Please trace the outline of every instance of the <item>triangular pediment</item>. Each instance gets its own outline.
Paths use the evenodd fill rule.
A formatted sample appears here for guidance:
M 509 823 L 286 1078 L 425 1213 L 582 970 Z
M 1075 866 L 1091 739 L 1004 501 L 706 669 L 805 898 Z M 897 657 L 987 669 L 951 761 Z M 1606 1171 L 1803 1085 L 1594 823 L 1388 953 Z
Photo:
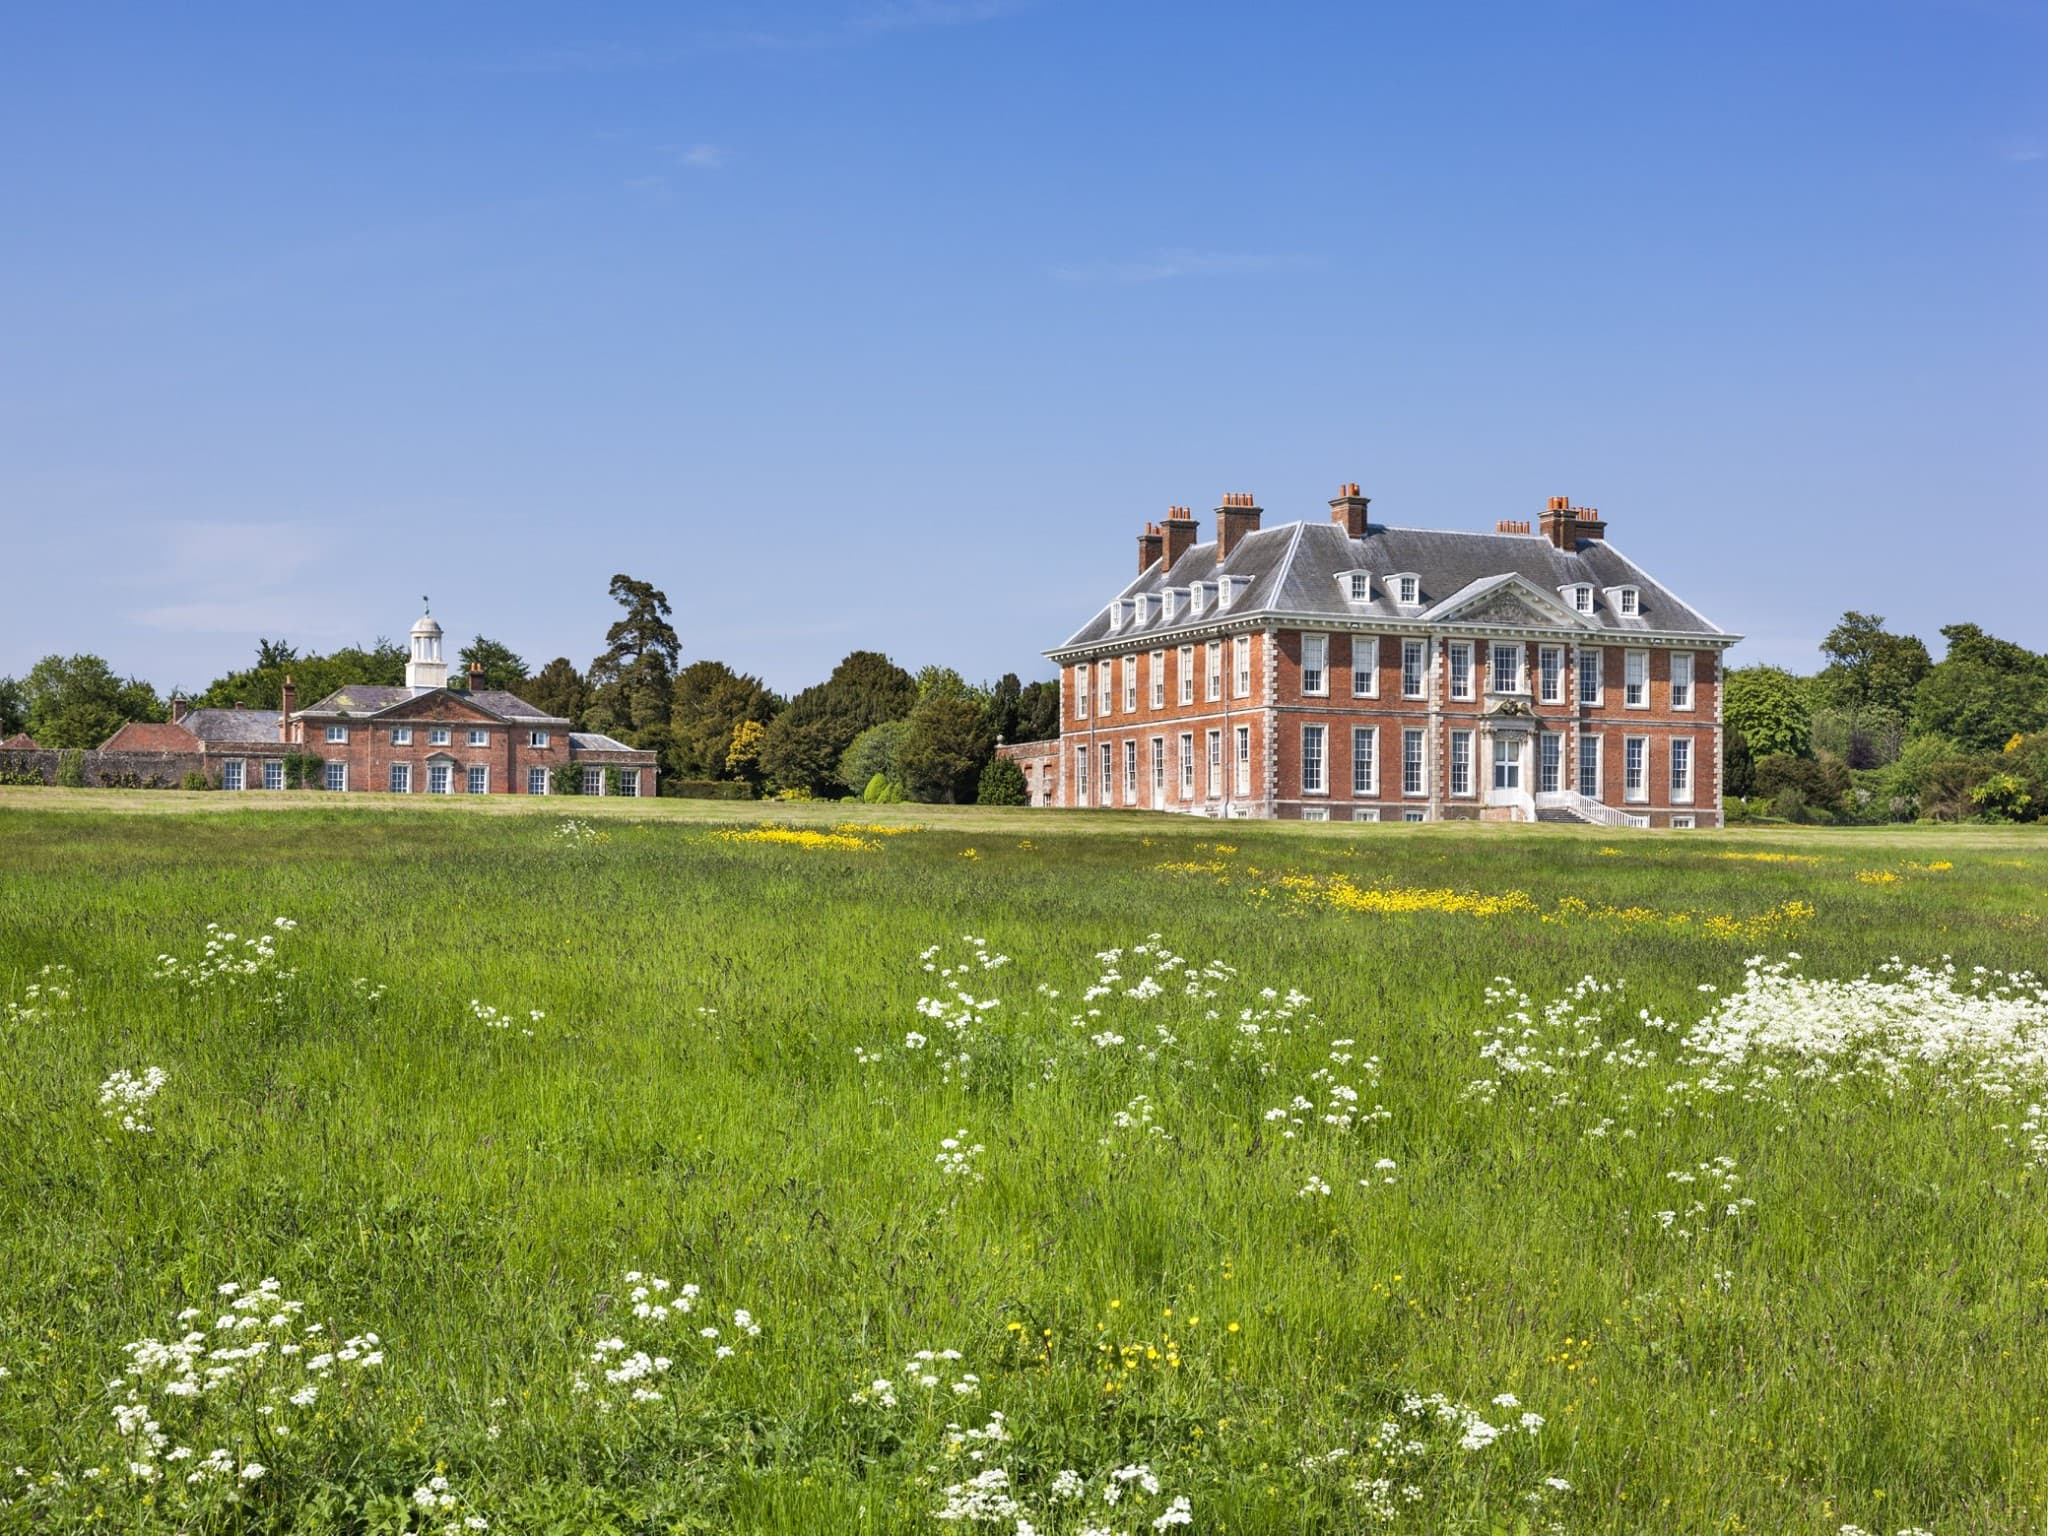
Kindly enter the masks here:
M 500 722 L 500 717 L 457 692 L 436 689 L 374 711 L 373 717 L 381 722 L 416 721 L 447 722 Z
M 1556 596 L 1516 573 L 1475 582 L 1422 615 L 1428 622 L 1522 629 L 1541 628 L 1581 631 L 1592 627 L 1586 616 L 1574 612 Z

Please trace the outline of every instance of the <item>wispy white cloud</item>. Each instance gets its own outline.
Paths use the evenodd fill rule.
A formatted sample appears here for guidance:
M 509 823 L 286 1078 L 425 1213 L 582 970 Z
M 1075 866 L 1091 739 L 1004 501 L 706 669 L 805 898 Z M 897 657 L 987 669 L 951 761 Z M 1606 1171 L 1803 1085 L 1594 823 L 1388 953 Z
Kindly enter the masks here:
M 729 156 L 725 148 L 709 143 L 701 142 L 674 151 L 678 163 L 693 170 L 715 170 L 726 166 Z
M 333 548 L 334 538 L 326 529 L 299 523 L 180 521 L 164 525 L 150 583 L 153 592 L 178 600 L 146 607 L 130 614 L 131 621 L 145 628 L 190 633 L 302 633 L 320 621 L 295 589 Z
M 2048 160 L 2048 143 L 2040 140 L 2022 140 L 2009 143 L 2001 148 L 2000 157 L 2008 163 L 2032 163 Z
M 1050 275 L 1058 281 L 1074 283 L 1150 283 L 1185 277 L 1242 275 L 1300 268 L 1309 264 L 1305 257 L 1274 253 L 1206 251 L 1174 247 L 1140 259 L 1060 265 L 1051 269 Z
M 647 175 L 627 179 L 623 184 L 626 191 L 634 197 L 646 203 L 666 203 L 670 198 L 671 188 L 667 177 L 659 175 Z
M 897 32 L 968 25 L 996 20 L 1022 9 L 1021 0 L 891 0 L 854 18 L 849 25 L 855 30 L 871 32 Z

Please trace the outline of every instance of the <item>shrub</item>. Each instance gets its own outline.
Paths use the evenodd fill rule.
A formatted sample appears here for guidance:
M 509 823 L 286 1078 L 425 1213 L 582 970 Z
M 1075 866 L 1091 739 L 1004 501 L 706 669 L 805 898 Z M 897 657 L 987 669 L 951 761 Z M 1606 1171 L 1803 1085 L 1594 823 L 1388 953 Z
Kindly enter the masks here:
M 982 771 L 978 783 L 976 803 L 984 805 L 1024 805 L 1028 803 L 1028 791 L 1022 771 L 1015 762 L 1002 757 L 992 759 Z
M 194 769 L 186 772 L 183 776 L 181 788 L 188 791 L 204 791 L 213 788 L 204 772 Z
M 1995 772 L 1969 792 L 1971 803 L 1985 820 L 1995 822 L 2016 822 L 2029 819 L 2028 812 L 2034 801 L 2025 782 L 2017 773 Z
M 550 774 L 551 792 L 557 795 L 580 795 L 582 791 L 581 769 L 579 764 L 565 763 L 555 767 Z
M 886 804 L 901 803 L 906 799 L 900 789 L 881 771 L 870 776 L 859 799 L 863 802 L 873 804 Z
M 82 749 L 73 748 L 63 751 L 60 755 L 56 775 L 56 783 L 62 787 L 85 788 L 84 753 Z
M 1830 756 L 1812 760 L 1780 753 L 1756 759 L 1754 793 L 1772 802 L 1776 813 L 1788 820 L 1830 823 L 1847 814 L 1852 783 L 1848 769 L 1840 759 Z

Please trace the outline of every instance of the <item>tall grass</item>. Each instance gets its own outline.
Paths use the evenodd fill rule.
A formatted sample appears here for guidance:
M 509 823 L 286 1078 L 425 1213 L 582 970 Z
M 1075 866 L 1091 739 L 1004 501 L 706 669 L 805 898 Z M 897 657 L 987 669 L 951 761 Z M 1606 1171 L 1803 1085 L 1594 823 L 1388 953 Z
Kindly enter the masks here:
M 15 1468 L 0 1528 L 403 1530 L 472 1514 L 498 1531 L 1013 1531 L 935 1519 L 953 1488 L 998 1467 L 1043 1532 L 1082 1530 L 1082 1513 L 1051 1498 L 1056 1472 L 1081 1473 L 1088 1521 L 1146 1530 L 1184 1495 L 1197 1532 L 1355 1531 L 1464 1530 L 2038 1532 L 2048 1491 L 2048 1237 L 2022 1073 L 2005 1099 L 1934 1065 L 1737 1074 L 1705 1091 L 1680 1037 L 1766 953 L 1813 977 L 1855 977 L 1894 957 L 2016 971 L 2048 959 L 2048 843 L 2018 834 L 1571 835 L 1501 829 L 1227 826 L 1119 814 L 860 812 L 908 831 L 850 850 L 721 839 L 762 808 L 580 802 L 489 816 L 378 804 L 221 815 L 223 797 L 14 797 L 0 805 L 0 1200 L 0 1466 Z M 130 1481 L 110 1415 L 129 1340 L 176 1337 L 179 1311 L 268 1276 L 337 1328 L 380 1335 L 384 1374 L 342 1404 L 319 1403 L 233 1502 Z M 590 1358 L 602 1339 L 639 1347 L 628 1270 L 697 1284 L 720 1340 L 677 1343 L 658 1404 L 622 1401 Z M 279 978 L 197 987 L 161 977 L 159 955 L 198 956 L 210 921 L 244 939 L 283 915 Z M 1541 1006 L 1590 976 L 1625 988 L 1580 1004 L 1602 1021 L 1543 1075 L 1502 1074 L 1486 1040 L 1546 1037 Z M 1334 875 L 1356 890 L 1527 895 L 1518 910 L 1350 911 L 1326 898 Z M 140 1133 L 100 1112 L 102 1081 L 155 1066 L 169 1074 Z M 1731 1158 L 1743 1211 L 1686 1218 L 1682 1172 Z M 1402 1418 L 1403 1394 L 1443 1394 L 1511 1434 L 1469 1451 L 1451 1418 Z M 923 1389 L 903 1372 L 917 1351 L 954 1349 L 977 1390 Z M 1424 1445 L 1377 1495 L 1389 1418 Z M 1105 1503 L 1105 1476 L 1142 1463 L 1161 1490 Z M 946 1173 L 940 1144 L 964 1127 L 972 1174 Z M 412 1500 L 438 1474 L 462 1502 L 449 1514 Z M 1323 1122 L 1337 1086 L 1359 1095 L 1349 1131 Z M 1527 1026 L 1487 993 L 1500 977 L 1529 998 Z M 763 1330 L 720 1361 L 738 1307 Z M 837 808 L 800 807 L 786 824 L 828 828 Z M 30 999 L 49 965 L 69 999 Z M 1008 1439 L 973 1440 L 998 1412 Z

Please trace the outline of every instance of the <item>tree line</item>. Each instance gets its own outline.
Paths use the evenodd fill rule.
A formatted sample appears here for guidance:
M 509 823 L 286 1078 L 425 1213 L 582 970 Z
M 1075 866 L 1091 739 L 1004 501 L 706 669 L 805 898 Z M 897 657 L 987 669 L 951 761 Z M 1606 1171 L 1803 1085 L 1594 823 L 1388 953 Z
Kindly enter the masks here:
M 465 688 L 474 664 L 483 689 L 511 691 L 551 715 L 658 754 L 665 787 L 671 791 L 953 802 L 1021 803 L 1025 792 L 1020 770 L 993 754 L 997 742 L 1043 739 L 1059 733 L 1059 685 L 1006 674 L 992 684 L 970 684 L 951 668 L 930 665 L 914 675 L 877 651 L 853 651 L 822 681 L 786 699 L 756 677 L 715 659 L 684 663 L 667 596 L 650 583 L 620 573 L 608 588 L 622 612 L 604 636 L 604 650 L 582 669 L 564 655 L 533 671 L 507 644 L 480 634 L 458 652 L 450 683 Z M 44 748 L 95 748 L 127 720 L 164 721 L 169 707 L 147 681 L 119 677 L 96 655 L 43 658 L 20 679 L 0 677 L 0 738 L 24 729 Z M 303 706 L 347 684 L 402 685 L 408 656 L 405 645 L 380 637 L 370 646 L 304 654 L 284 640 L 259 639 L 254 665 L 225 673 L 189 700 L 195 707 L 279 708 L 288 674 Z
M 2033 821 L 2048 811 L 2048 656 L 1989 634 L 1972 622 L 1949 625 L 1940 631 L 1947 649 L 1938 663 L 1922 639 L 1888 630 L 1884 617 L 1849 611 L 1819 644 L 1825 665 L 1809 676 L 1772 666 L 1737 667 L 1727 674 L 1724 699 L 1725 783 L 1731 817 L 1751 812 L 1804 822 L 1937 820 Z

